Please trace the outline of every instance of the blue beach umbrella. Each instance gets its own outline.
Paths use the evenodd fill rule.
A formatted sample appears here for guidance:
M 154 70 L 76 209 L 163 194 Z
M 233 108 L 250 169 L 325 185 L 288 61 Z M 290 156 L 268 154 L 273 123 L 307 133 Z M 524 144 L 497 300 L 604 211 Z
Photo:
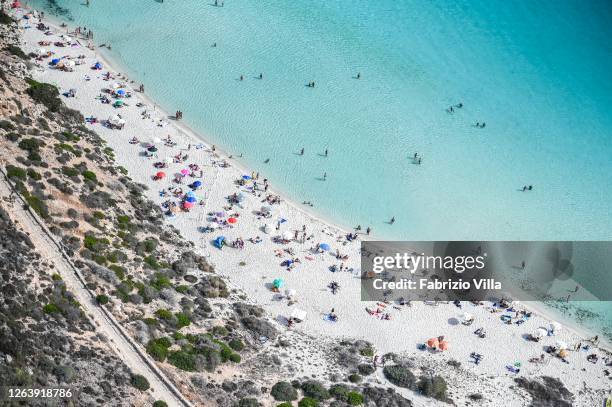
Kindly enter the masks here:
M 197 188 L 201 186 L 202 184 L 202 182 L 198 180 L 194 181 L 192 185 L 193 185 L 193 187 Z
M 252 177 L 248 175 L 244 175 L 241 177 L 245 180 L 250 180 L 251 178 Z
M 193 203 L 197 202 L 197 198 L 194 196 L 188 196 L 185 200 L 186 202 L 190 202 Z
M 102 64 L 100 62 L 96 62 L 94 65 L 94 69 L 102 69 Z
M 319 248 L 325 251 L 329 251 L 331 248 L 329 244 L 325 243 L 321 243 L 319 246 Z
M 59 58 L 55 58 L 51 60 L 51 65 L 57 65 L 60 61 L 60 59 Z
M 225 243 L 225 238 L 224 236 L 220 236 L 216 238 L 213 243 L 215 247 L 221 249 L 222 247 Z
M 124 89 L 120 89 L 116 92 L 117 94 L 122 96 L 126 94 L 125 90 Z

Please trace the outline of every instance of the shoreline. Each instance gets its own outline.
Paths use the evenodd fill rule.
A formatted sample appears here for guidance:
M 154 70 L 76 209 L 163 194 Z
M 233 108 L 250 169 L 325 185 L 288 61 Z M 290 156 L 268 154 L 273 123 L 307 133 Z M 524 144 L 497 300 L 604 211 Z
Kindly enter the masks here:
M 550 309 L 543 301 L 524 301 L 525 307 L 548 320 L 559 320 L 567 330 L 581 337 L 587 338 L 602 334 L 593 331 L 568 317 L 564 318 L 562 314 L 554 309 Z M 308 217 L 330 229 L 343 233 L 348 233 L 355 230 L 338 225 L 336 221 L 324 217 L 301 204 L 290 199 L 286 199 L 283 191 L 272 187 L 269 192 L 275 193 L 282 197 L 284 203 L 303 213 Z M 185 136 L 206 145 L 209 149 L 213 145 L 206 136 L 180 120 L 168 119 L 168 125 L 173 126 Z M 138 82 L 133 80 L 126 74 L 122 73 L 126 79 L 126 86 L 146 102 L 155 107 L 155 111 L 162 114 L 168 118 L 172 117 L 163 106 L 146 93 L 137 92 L 134 85 Z M 114 67 L 121 64 L 109 54 L 113 51 L 104 50 L 93 43 L 93 52 L 99 60 L 106 66 L 109 71 L 118 72 Z M 231 154 L 215 145 L 215 152 L 220 158 L 228 162 L 245 174 L 251 174 L 254 170 L 249 169 L 235 157 L 229 158 Z M 602 336 L 599 347 L 612 353 L 612 340 Z M 58 24 L 59 20 L 53 17 L 52 22 L 47 21 L 48 25 L 58 31 L 70 30 L 70 23 L 67 27 L 63 28 Z M 373 233 L 368 236 L 368 240 L 385 240 L 379 238 Z M 82 42 L 83 38 L 75 37 L 82 47 L 87 48 Z M 365 236 L 362 232 L 358 234 Z M 45 14 L 45 19 L 49 18 Z

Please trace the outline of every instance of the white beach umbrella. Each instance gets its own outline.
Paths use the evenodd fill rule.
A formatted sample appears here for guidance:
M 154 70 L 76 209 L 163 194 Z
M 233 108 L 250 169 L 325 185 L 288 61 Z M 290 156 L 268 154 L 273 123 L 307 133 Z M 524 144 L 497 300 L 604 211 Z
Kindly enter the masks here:
M 48 51 L 44 48 L 39 48 L 37 51 L 37 52 L 39 55 L 43 55 L 47 54 Z
M 285 231 L 282 235 L 283 239 L 286 240 L 292 240 L 294 236 L 290 231 Z
M 285 289 L 285 294 L 290 297 L 292 297 L 296 295 L 296 290 L 294 289 L 287 289 L 286 291 Z
M 467 312 L 464 312 L 462 316 L 463 320 L 466 322 L 470 321 L 474 319 L 474 316 L 471 314 Z
M 162 139 L 158 137 L 156 137 L 153 139 L 153 143 L 160 144 L 158 143 L 162 143 Z
M 164 159 L 165 163 L 170 164 L 172 164 L 174 161 L 173 157 L 167 157 Z
M 561 324 L 555 321 L 551 321 L 550 324 L 550 328 L 553 332 L 557 332 L 561 330 L 562 328 Z
M 538 328 L 535 332 L 533 337 L 540 338 L 547 336 L 548 332 L 545 328 Z
M 269 234 L 272 229 L 271 225 L 267 224 L 266 223 L 263 227 L 263 232 L 267 234 Z
M 64 64 L 65 66 L 70 67 L 74 67 L 76 65 L 75 62 L 76 61 L 71 60 L 67 60 Z
M 306 311 L 296 308 L 294 308 L 292 312 L 290 317 L 296 320 L 301 321 L 305 320 L 307 314 Z
M 557 341 L 556 342 L 556 346 L 559 350 L 568 349 L 568 346 L 566 342 L 559 340 Z
M 272 212 L 272 208 L 273 207 L 269 206 L 266 205 L 261 207 L 261 212 L 266 213 L 270 213 Z

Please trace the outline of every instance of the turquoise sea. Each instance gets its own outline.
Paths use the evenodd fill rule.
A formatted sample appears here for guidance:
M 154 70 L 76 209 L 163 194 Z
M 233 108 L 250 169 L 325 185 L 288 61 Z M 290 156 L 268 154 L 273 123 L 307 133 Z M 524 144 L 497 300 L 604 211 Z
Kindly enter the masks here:
M 379 238 L 416 240 L 612 240 L 612 68 L 612 3 L 605 0 L 518 1 L 326 0 L 226 0 L 223 7 L 214 7 L 214 0 L 91 0 L 89 8 L 79 0 L 30 0 L 28 4 L 56 14 L 59 19 L 94 30 L 96 44 L 112 44 L 111 58 L 169 111 L 182 110 L 186 122 L 213 143 L 234 154 L 243 153 L 242 163 L 268 176 L 276 187 L 296 201 L 314 201 L 316 212 L 346 226 L 371 225 Z M 612 304 L 582 302 L 562 311 L 592 329 L 612 333 Z M 584 270 L 574 276 L 586 286 L 612 286 L 612 276 Z M 416 151 L 423 158 L 420 166 L 411 159 Z M 464 104 L 453 113 L 445 111 L 449 105 Z M 534 185 L 532 192 L 521 192 L 522 185 Z M 485 129 L 472 126 L 475 122 L 486 123 Z M 397 221 L 392 225 L 386 223 L 393 215 Z M 303 146 L 306 155 L 296 155 Z M 315 80 L 314 89 L 305 85 Z

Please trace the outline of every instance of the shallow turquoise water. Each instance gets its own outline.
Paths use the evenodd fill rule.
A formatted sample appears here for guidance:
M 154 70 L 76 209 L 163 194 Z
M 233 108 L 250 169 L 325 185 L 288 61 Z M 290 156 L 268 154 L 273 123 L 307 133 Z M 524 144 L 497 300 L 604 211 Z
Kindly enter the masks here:
M 607 1 L 443 1 L 339 0 L 333 1 L 227 0 L 224 7 L 211 6 L 214 1 L 186 0 L 147 1 L 93 0 L 88 8 L 73 0 L 34 0 L 30 4 L 48 8 L 51 2 L 67 9 L 63 17 L 94 30 L 97 44 L 112 43 L 113 57 L 135 80 L 144 82 L 148 92 L 170 111 L 182 109 L 186 121 L 216 144 L 235 154 L 244 153 L 244 163 L 268 176 L 279 188 L 297 201 L 314 200 L 318 213 L 347 225 L 371 225 L 378 236 L 411 240 L 441 239 L 500 240 L 608 240 L 612 238 L 612 112 L 612 43 L 612 6 Z M 594 324 L 612 330 L 612 306 L 582 303 L 601 314 Z M 417 150 L 423 157 L 422 165 L 414 165 L 409 157 Z M 449 115 L 444 109 L 461 101 L 464 107 Z M 531 183 L 536 189 L 525 194 L 517 189 Z M 587 284 L 591 275 L 587 270 L 578 277 Z M 484 129 L 473 128 L 474 121 L 487 123 Z M 302 146 L 307 150 L 304 157 L 295 154 Z M 314 89 L 304 86 L 311 80 L 317 81 Z M 385 222 L 393 215 L 397 221 L 391 226 Z M 326 158 L 320 155 L 327 147 L 331 154 Z M 324 182 L 319 179 L 325 171 L 329 178 Z

